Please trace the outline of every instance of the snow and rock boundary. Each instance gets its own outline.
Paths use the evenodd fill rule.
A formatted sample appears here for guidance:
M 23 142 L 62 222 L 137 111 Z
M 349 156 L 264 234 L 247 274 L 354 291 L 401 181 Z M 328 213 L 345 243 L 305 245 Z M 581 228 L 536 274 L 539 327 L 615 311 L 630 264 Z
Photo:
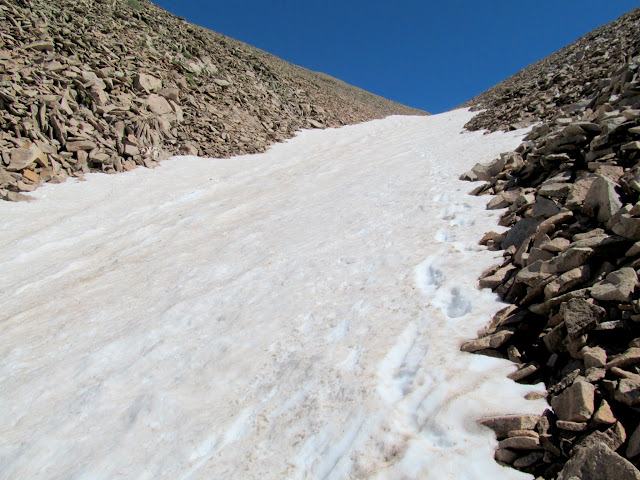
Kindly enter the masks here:
M 476 195 L 494 194 L 488 209 L 507 209 L 498 223 L 510 229 L 504 233 L 488 232 L 480 243 L 504 252 L 504 261 L 483 273 L 479 287 L 490 288 L 512 305 L 498 313 L 477 339 L 464 343 L 461 350 L 510 359 L 519 367 L 510 377 L 521 384 L 544 382 L 547 387 L 547 398 L 552 408 L 539 418 L 509 417 L 485 421 L 501 439 L 495 460 L 546 479 L 640 479 L 640 310 L 639 295 L 640 247 L 640 56 L 628 60 L 607 78 L 600 80 L 592 96 L 558 112 L 548 111 L 552 119 L 535 127 L 519 148 L 487 164 L 478 164 L 460 179 L 484 182 L 471 192 Z M 626 17 L 633 18 L 640 13 L 637 9 Z

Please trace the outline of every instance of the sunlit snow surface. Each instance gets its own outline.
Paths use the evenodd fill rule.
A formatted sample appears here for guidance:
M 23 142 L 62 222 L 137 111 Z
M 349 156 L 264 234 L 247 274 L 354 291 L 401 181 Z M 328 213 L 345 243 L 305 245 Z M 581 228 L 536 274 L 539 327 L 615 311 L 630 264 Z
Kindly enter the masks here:
M 459 133 L 473 114 L 457 111 L 430 117 L 394 117 L 339 129 L 304 132 L 264 154 L 219 160 L 184 157 L 166 161 L 156 170 L 141 169 L 115 176 L 90 174 L 86 181 L 44 186 L 36 192 L 37 202 L 0 205 L 0 479 L 86 479 L 523 479 L 529 476 L 499 466 L 493 461 L 494 434 L 475 423 L 478 417 L 510 413 L 540 413 L 546 404 L 522 399 L 533 387 L 519 386 L 504 377 L 515 368 L 509 362 L 458 352 L 462 341 L 473 337 L 501 306 L 491 292 L 476 289 L 478 275 L 501 255 L 476 245 L 483 233 L 495 227 L 499 213 L 484 210 L 488 198 L 465 195 L 473 185 L 456 180 L 462 171 L 518 145 L 523 133 Z

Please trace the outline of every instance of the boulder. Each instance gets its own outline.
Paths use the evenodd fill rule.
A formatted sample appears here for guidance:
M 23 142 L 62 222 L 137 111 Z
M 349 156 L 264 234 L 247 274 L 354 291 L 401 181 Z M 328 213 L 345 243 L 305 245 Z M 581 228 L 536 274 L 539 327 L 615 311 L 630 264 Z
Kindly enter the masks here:
M 44 167 L 48 166 L 47 156 L 39 147 L 34 144 L 27 144 L 20 148 L 15 148 L 10 151 L 10 162 L 6 169 L 8 171 L 20 171 L 32 164 L 36 163 Z
M 150 111 L 157 115 L 165 115 L 173 113 L 173 110 L 170 105 L 166 98 L 158 94 L 151 94 L 147 97 L 146 101 Z
M 610 273 L 600 282 L 591 287 L 590 294 L 594 299 L 605 301 L 628 301 L 632 298 L 634 290 L 638 283 L 638 278 L 634 268 L 626 267 Z
M 590 187 L 583 204 L 597 217 L 598 221 L 604 223 L 608 221 L 622 206 L 619 196 L 615 189 L 616 184 L 609 178 L 598 174 Z
M 149 74 L 143 73 L 138 73 L 134 78 L 134 87 L 139 90 L 145 91 L 150 93 L 152 92 L 156 92 L 162 89 L 162 80 Z
M 611 479 L 620 480 L 640 480 L 640 473 L 635 466 L 603 444 L 598 444 L 587 447 L 578 449 L 568 462 L 564 466 L 556 480 L 607 480 Z
M 565 323 L 568 334 L 570 338 L 577 338 L 597 326 L 605 315 L 606 311 L 601 307 L 593 304 L 583 299 L 577 298 L 573 298 L 562 304 L 560 308 L 560 313 Z
M 625 213 L 620 215 L 617 219 L 616 223 L 612 227 L 612 231 L 618 235 L 635 241 L 640 240 L 640 218 L 635 217 Z
M 562 420 L 573 422 L 585 422 L 589 420 L 594 412 L 595 387 L 591 384 L 583 380 L 576 380 L 571 386 L 566 389 L 559 395 L 552 399 L 551 404 L 558 418 Z

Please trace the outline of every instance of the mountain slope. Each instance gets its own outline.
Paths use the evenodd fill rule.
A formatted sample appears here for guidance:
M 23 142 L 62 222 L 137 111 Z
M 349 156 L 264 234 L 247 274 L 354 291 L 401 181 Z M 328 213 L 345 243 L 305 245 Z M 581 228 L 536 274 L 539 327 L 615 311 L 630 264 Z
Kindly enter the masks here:
M 640 10 L 635 10 L 600 28 L 479 97 L 486 110 L 469 123 L 469 127 L 508 128 L 510 123 L 541 119 L 516 150 L 463 174 L 462 179 L 484 181 L 472 193 L 496 195 L 488 204 L 488 209 L 505 209 L 498 224 L 507 228 L 506 232 L 488 232 L 480 242 L 503 253 L 503 261 L 483 273 L 479 286 L 490 288 L 511 305 L 498 313 L 477 339 L 464 343 L 462 350 L 509 359 L 519 368 L 509 377 L 522 384 L 545 384 L 550 408 L 525 434 L 505 427 L 520 418 L 487 419 L 486 424 L 494 429 L 500 442 L 495 458 L 542 479 L 640 479 L 640 277 L 640 62 L 638 33 Z
M 483 129 L 496 130 L 522 127 L 540 121 L 549 119 L 560 112 L 569 113 L 589 106 L 602 91 L 608 78 L 631 58 L 640 53 L 640 8 L 636 8 L 612 22 L 596 29 L 555 53 L 533 64 L 460 106 L 487 110 L 478 114 L 466 127 L 472 130 Z
M 0 119 L 2 159 L 0 163 L 0 196 L 19 199 L 17 192 L 33 190 L 38 184 L 94 171 L 116 172 L 131 169 L 138 165 L 155 166 L 155 161 L 181 152 L 213 157 L 222 157 L 262 151 L 275 142 L 291 137 L 297 130 L 355 123 L 394 114 L 427 114 L 384 99 L 330 77 L 298 67 L 252 47 L 203 28 L 192 25 L 145 0 L 48 1 L 1 0 L 0 7 Z

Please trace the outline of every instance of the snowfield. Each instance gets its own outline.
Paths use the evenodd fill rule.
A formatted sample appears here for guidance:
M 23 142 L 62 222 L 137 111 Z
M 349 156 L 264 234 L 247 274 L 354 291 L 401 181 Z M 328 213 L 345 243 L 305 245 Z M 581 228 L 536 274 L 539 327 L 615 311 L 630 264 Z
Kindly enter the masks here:
M 116 176 L 89 174 L 86 181 L 40 187 L 32 204 L 0 202 L 0 478 L 5 479 L 487 479 L 527 479 L 532 477 L 500 466 L 493 461 L 494 433 L 475 423 L 479 417 L 512 413 L 542 413 L 546 402 L 523 400 L 526 393 L 545 389 L 516 384 L 504 377 L 516 368 L 506 361 L 459 352 L 460 343 L 474 337 L 502 305 L 489 290 L 477 290 L 477 276 L 502 255 L 476 245 L 483 233 L 496 227 L 500 212 L 484 210 L 489 197 L 468 197 L 472 184 L 457 180 L 462 171 L 519 145 L 524 131 L 505 133 L 460 132 L 473 113 L 461 110 L 430 117 L 393 117 L 338 129 L 307 131 L 263 154 L 220 160 L 176 156 L 154 170 L 140 169 Z

